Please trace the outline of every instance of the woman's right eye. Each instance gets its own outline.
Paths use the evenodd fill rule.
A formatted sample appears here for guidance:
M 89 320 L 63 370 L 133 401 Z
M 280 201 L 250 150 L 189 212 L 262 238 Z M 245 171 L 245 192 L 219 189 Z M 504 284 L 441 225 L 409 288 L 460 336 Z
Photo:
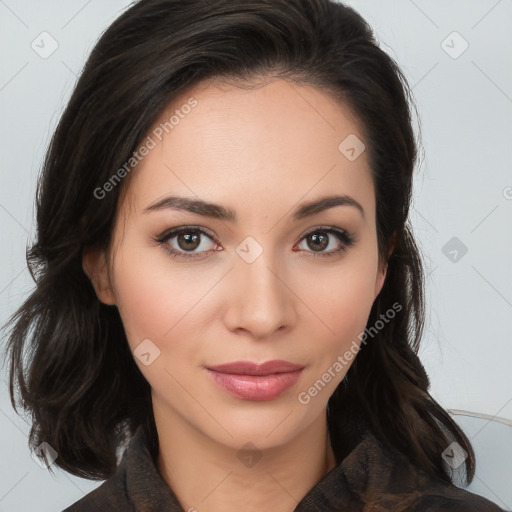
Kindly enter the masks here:
M 155 239 L 173 258 L 182 258 L 186 259 L 199 257 L 203 254 L 212 250 L 207 248 L 201 239 L 205 237 L 209 239 L 214 244 L 213 251 L 218 251 L 219 243 L 214 240 L 212 235 L 203 229 L 198 227 L 187 227 L 185 228 L 176 228 L 166 232 Z M 203 249 L 197 252 L 191 252 L 200 248 Z

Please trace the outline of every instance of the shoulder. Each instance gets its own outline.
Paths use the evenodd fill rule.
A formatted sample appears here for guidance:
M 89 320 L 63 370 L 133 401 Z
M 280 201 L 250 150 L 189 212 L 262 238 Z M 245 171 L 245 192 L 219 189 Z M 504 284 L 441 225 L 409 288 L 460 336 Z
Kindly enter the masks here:
M 129 466 L 133 458 L 136 458 L 141 449 L 141 433 L 139 429 L 131 438 L 123 453 L 120 461 L 114 473 L 99 486 L 65 509 L 61 512 L 98 512 L 101 510 L 122 510 L 127 512 L 135 510 L 130 500 L 127 483 L 129 470 Z
M 115 473 L 108 479 L 95 489 L 68 507 L 62 512 L 97 512 L 101 510 L 122 510 L 127 512 L 135 510 L 131 504 L 126 491 L 125 470 L 126 460 L 126 456 L 123 456 L 123 460 L 119 465 Z
M 442 511 L 465 512 L 503 512 L 503 510 L 490 500 L 464 489 L 438 479 L 432 478 L 423 471 L 412 464 L 406 456 L 393 447 L 385 446 L 370 434 L 365 441 L 366 445 L 363 458 L 369 471 L 366 490 L 368 494 L 367 498 L 374 504 L 373 512 L 389 511 L 400 512 L 438 512 Z
M 63 511 L 64 512 L 97 512 L 107 510 L 121 510 L 125 512 L 166 510 L 168 512 L 182 512 L 182 508 L 173 492 L 160 475 L 155 459 L 150 449 L 147 434 L 141 426 L 133 435 L 114 474 L 95 489 Z
M 432 512 L 443 511 L 466 512 L 503 512 L 505 511 L 496 505 L 496 504 L 485 498 L 463 489 L 458 488 L 454 486 L 447 486 L 444 492 L 439 493 L 429 492 L 421 496 L 416 506 L 415 511 L 427 511 Z
M 126 512 L 135 510 L 130 503 L 126 495 L 117 483 L 109 479 L 101 485 L 67 508 L 62 512 L 97 512 L 101 510 L 122 510 Z
M 366 504 L 367 508 L 361 509 L 376 512 L 439 512 L 443 511 L 464 512 L 503 512 L 503 510 L 490 500 L 449 483 L 433 478 L 417 467 L 400 451 L 379 441 L 371 433 L 367 433 L 363 440 L 341 463 L 338 470 L 358 502 Z
M 490 500 L 454 485 L 433 483 L 423 488 L 418 489 L 410 488 L 399 488 L 388 492 L 384 492 L 373 498 L 371 511 L 376 512 L 390 511 L 397 512 L 440 512 L 444 511 L 461 512 L 505 512 Z

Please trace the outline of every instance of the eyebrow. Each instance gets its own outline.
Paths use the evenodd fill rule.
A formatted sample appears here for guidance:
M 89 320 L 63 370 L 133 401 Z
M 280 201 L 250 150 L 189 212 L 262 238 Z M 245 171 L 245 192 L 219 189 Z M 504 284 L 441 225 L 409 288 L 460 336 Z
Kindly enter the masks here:
M 184 211 L 216 219 L 237 223 L 237 215 L 235 211 L 229 208 L 219 205 L 201 200 L 178 196 L 168 196 L 143 209 L 143 213 L 167 209 L 172 209 L 180 211 Z M 314 215 L 331 208 L 339 206 L 351 206 L 356 208 L 364 218 L 365 214 L 364 210 L 360 203 L 350 196 L 346 195 L 333 195 L 303 203 L 295 210 L 292 218 L 295 221 Z

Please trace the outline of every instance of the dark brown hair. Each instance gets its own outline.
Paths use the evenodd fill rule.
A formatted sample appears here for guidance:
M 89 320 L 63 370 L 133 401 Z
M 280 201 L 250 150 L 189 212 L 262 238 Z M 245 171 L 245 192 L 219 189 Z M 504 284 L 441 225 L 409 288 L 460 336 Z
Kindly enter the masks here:
M 159 449 L 149 385 L 134 362 L 117 308 L 100 303 L 82 267 L 82 251 L 90 246 L 106 249 L 111 239 L 122 182 L 100 200 L 94 193 L 128 160 L 161 112 L 177 94 L 202 80 L 217 77 L 251 85 L 259 78 L 278 78 L 320 87 L 351 108 L 362 128 L 376 193 L 378 246 L 382 262 L 395 241 L 384 287 L 374 302 L 367 325 L 372 327 L 395 302 L 403 307 L 390 322 L 363 345 L 346 376 L 328 401 L 328 426 L 336 458 L 340 461 L 368 429 L 385 444 L 394 446 L 428 474 L 450 484 L 453 476 L 440 454 L 455 440 L 470 454 L 465 462 L 467 482 L 472 481 L 476 463 L 470 442 L 450 416 L 429 394 L 429 379 L 417 355 L 424 322 L 424 279 L 421 258 L 408 221 L 413 175 L 419 146 L 412 127 L 410 87 L 394 60 L 379 47 L 370 27 L 355 10 L 330 0 L 140 0 L 123 13 L 102 35 L 89 57 L 54 134 L 45 157 L 37 192 L 37 238 L 27 251 L 27 262 L 37 287 L 9 320 L 8 353 L 11 401 L 15 409 L 20 405 L 32 415 L 30 442 L 34 448 L 46 440 L 58 453 L 57 465 L 75 475 L 93 479 L 106 479 L 115 471 L 119 446 L 142 424 L 150 436 L 153 455 Z

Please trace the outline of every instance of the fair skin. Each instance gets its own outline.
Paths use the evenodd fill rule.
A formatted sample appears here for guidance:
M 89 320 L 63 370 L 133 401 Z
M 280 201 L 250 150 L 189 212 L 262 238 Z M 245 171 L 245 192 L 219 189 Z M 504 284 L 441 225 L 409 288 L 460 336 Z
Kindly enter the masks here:
M 326 403 L 349 369 L 349 363 L 306 404 L 298 400 L 299 393 L 308 390 L 354 342 L 366 326 L 372 304 L 384 284 L 386 265 L 379 262 L 375 218 L 375 192 L 365 151 L 351 162 L 337 148 L 350 133 L 364 140 L 349 109 L 315 87 L 270 79 L 266 85 L 250 90 L 208 81 L 194 86 L 173 101 L 153 126 L 165 121 L 193 95 L 198 104 L 161 139 L 131 174 L 120 200 L 112 244 L 108 254 L 90 250 L 84 253 L 83 264 L 101 301 L 118 307 L 132 352 L 147 338 L 161 353 L 149 366 L 134 358 L 152 389 L 153 406 L 159 439 L 158 468 L 185 510 L 217 512 L 269 510 L 291 512 L 302 498 L 336 463 L 327 431 Z M 215 385 L 204 366 L 243 360 L 259 362 L 281 359 L 305 366 L 296 384 L 275 399 L 257 401 L 238 398 Z M 236 223 L 169 208 L 143 212 L 147 207 L 172 194 L 219 204 L 236 212 Z M 337 205 L 296 221 L 292 215 L 302 203 L 332 195 L 347 195 L 359 203 L 365 213 L 351 205 Z M 195 250 L 177 235 L 160 245 L 152 240 L 171 228 L 186 226 L 202 227 L 213 236 L 200 235 Z M 354 235 L 352 246 L 331 233 L 320 249 L 308 232 L 329 225 Z M 264 251 L 250 264 L 235 249 L 250 235 Z M 250 441 L 260 457 L 253 465 L 242 464 L 238 451 Z M 164 247 L 195 255 L 196 259 L 172 258 Z M 332 256 L 313 257 L 320 251 Z M 333 253 L 345 245 L 345 251 Z

